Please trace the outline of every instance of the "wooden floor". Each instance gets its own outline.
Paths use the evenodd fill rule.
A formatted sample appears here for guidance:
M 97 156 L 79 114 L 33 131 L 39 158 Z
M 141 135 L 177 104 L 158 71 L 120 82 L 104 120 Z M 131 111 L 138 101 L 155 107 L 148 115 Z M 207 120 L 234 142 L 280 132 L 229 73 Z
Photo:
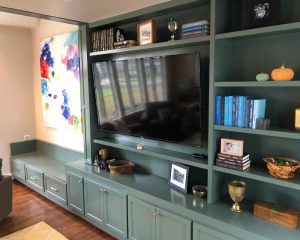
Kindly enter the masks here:
M 18 182 L 14 181 L 13 188 L 13 212 L 4 220 L 0 224 L 0 238 L 14 232 L 30 226 L 41 221 L 45 222 L 70 240 L 116 240 L 104 232 L 94 227 L 80 218 L 72 214 L 40 195 Z

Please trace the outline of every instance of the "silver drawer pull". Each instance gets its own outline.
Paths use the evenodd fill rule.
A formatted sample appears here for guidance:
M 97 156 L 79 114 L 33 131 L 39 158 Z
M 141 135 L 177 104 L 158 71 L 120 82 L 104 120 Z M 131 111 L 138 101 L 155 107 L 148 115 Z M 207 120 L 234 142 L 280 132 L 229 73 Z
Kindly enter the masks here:
M 34 176 L 31 176 L 30 178 L 35 181 L 38 180 L 38 177 Z
M 101 192 L 106 192 L 106 190 L 104 188 L 100 187 L 99 190 Z
M 60 191 L 58 190 L 60 189 L 54 186 L 53 187 L 52 185 L 51 190 L 58 192 L 56 191 Z
M 82 180 L 78 180 L 78 183 L 82 183 Z

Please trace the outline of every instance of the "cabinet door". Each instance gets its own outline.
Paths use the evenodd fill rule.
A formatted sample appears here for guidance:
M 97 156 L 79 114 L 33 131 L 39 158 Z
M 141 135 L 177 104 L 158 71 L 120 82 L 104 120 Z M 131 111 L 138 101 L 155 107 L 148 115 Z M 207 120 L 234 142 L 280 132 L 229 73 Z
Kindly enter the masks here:
M 171 240 L 178 239 L 191 240 L 191 220 L 181 217 L 166 211 L 160 209 L 156 209 L 156 240 Z
M 215 230 L 196 223 L 193 223 L 193 240 L 237 240 L 237 239 L 225 234 Z
M 84 210 L 83 189 L 83 178 L 74 174 L 68 173 L 67 174 L 67 181 L 68 199 L 68 203 L 71 208 L 76 211 L 80 213 L 80 214 L 84 214 Z
M 151 205 L 147 204 L 146 203 L 131 197 L 129 197 L 128 200 L 128 209 L 129 239 L 132 240 L 155 240 L 155 219 L 154 212 L 155 208 Z
M 12 173 L 13 177 L 20 180 L 25 181 L 25 166 L 23 162 L 21 161 L 16 160 L 12 160 L 12 167 L 13 171 Z
M 86 218 L 87 218 L 93 221 L 98 225 L 99 225 L 103 224 L 104 216 L 104 190 L 102 185 L 96 183 L 86 179 L 84 179 L 84 194 L 85 214 Z
M 111 231 L 124 238 L 127 238 L 127 195 L 111 188 L 105 187 L 103 187 L 105 194 L 104 213 L 105 211 L 105 224 L 107 228 L 111 230 Z

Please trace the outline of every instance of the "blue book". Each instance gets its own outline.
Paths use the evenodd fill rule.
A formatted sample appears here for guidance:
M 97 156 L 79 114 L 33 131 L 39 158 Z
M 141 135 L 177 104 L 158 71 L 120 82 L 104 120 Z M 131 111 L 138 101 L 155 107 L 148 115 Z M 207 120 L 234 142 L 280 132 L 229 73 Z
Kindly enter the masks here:
M 224 97 L 220 96 L 216 96 L 215 99 L 215 124 L 218 125 L 222 125 L 222 98 Z
M 224 98 L 224 124 L 225 126 L 229 126 L 229 98 L 230 97 L 226 96 Z
M 233 98 L 233 102 L 232 117 L 232 126 L 236 126 L 236 114 L 237 108 L 236 110 L 237 104 L 237 96 L 234 96 Z
M 249 121 L 248 128 L 252 128 L 253 120 L 253 115 L 254 101 L 252 98 L 250 101 L 249 117 Z
M 233 111 L 233 96 L 228 96 L 228 126 L 233 126 L 233 119 L 232 115 Z
M 201 30 L 205 31 L 203 32 L 208 31 L 209 28 L 204 25 L 199 26 L 186 28 L 182 28 L 182 33 L 192 32 L 197 31 L 203 31 Z
M 203 20 L 195 22 L 184 24 L 183 23 L 182 28 L 197 27 L 195 26 L 209 25 L 209 22 L 206 20 Z
M 237 127 L 243 127 L 243 119 L 245 108 L 244 104 L 246 97 L 242 96 L 239 96 L 238 99 L 238 112 Z
M 244 121 L 243 126 L 244 128 L 248 128 L 249 124 L 250 112 L 250 103 L 251 99 L 247 98 L 245 102 L 245 108 Z
M 265 118 L 266 99 L 256 99 L 255 101 L 254 99 L 253 115 L 252 128 L 255 129 L 256 127 L 256 119 L 259 118 Z
M 239 107 L 239 96 L 235 96 L 236 101 L 235 99 L 236 104 L 235 102 L 236 105 L 235 108 L 235 119 L 234 126 L 237 127 L 238 127 L 238 121 Z

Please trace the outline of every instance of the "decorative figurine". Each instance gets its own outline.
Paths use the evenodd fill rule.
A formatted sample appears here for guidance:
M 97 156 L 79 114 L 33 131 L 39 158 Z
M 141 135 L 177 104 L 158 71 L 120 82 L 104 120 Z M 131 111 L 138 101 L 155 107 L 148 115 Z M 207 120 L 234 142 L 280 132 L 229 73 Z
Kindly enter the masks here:
M 178 23 L 171 18 L 169 22 L 168 23 L 168 30 L 172 33 L 171 37 L 171 41 L 174 41 L 175 39 L 175 34 L 178 28 Z
M 234 203 L 231 208 L 231 211 L 238 212 L 242 212 L 242 210 L 239 204 L 239 202 L 241 202 L 243 200 L 246 187 L 246 183 L 242 181 L 232 181 L 228 183 L 228 190 L 231 198 L 234 202 Z

